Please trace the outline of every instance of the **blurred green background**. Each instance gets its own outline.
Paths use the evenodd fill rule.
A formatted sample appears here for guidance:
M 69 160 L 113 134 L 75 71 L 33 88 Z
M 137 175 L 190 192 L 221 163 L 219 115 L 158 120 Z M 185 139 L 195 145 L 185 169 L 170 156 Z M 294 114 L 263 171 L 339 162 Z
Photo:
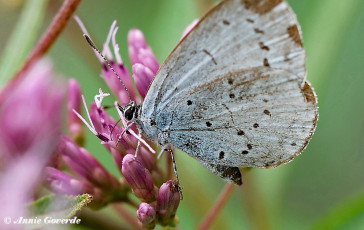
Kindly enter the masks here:
M 316 132 L 306 150 L 291 163 L 270 170 L 254 169 L 245 174 L 244 185 L 236 189 L 222 212 L 215 221 L 211 229 L 364 229 L 364 62 L 364 0 L 288 0 L 302 26 L 304 46 L 307 52 L 307 64 L 308 78 L 318 95 L 320 116 Z M 108 1 L 84 0 L 79 7 L 76 13 L 84 22 L 95 43 L 101 46 L 114 19 L 118 21 L 119 30 L 117 37 L 124 62 L 129 66 L 126 44 L 127 31 L 135 26 L 143 31 L 148 43 L 161 63 L 176 44 L 187 25 L 211 7 L 214 1 L 204 0 L 130 0 Z M 66 78 L 75 78 L 79 81 L 88 102 L 92 101 L 99 88 L 108 89 L 99 76 L 100 66 L 97 60 L 84 40 L 76 23 L 72 19 L 47 55 L 53 60 L 56 71 Z M 180 221 L 180 229 L 194 229 L 208 211 L 224 186 L 224 182 L 206 170 L 186 154 L 178 152 L 176 158 L 184 195 L 177 214 Z M 14 0 L 0 0 L 0 53 L 4 54 L 12 32 L 20 15 L 26 1 Z M 40 6 L 40 12 L 33 10 L 31 16 L 39 17 L 39 22 L 33 30 L 35 39 L 42 33 L 63 1 L 50 1 L 42 8 L 40 0 L 35 0 Z M 113 174 L 119 175 L 110 156 L 99 143 L 98 139 L 88 132 L 87 147 Z M 101 211 L 99 217 L 106 216 L 116 222 L 124 222 L 107 208 Z M 9 51 L 16 57 L 22 57 L 21 53 L 15 49 Z M 16 60 L 9 57 L 5 62 Z M 22 37 L 27 42 L 27 34 Z M 124 229 L 132 229 L 127 224 Z

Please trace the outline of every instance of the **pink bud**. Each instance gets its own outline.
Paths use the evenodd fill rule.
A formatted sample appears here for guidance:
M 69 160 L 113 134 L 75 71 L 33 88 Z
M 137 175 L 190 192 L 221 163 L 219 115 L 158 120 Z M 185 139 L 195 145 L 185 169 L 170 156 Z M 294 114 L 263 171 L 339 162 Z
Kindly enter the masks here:
M 71 139 L 66 136 L 63 136 L 60 143 L 58 148 L 61 154 L 63 159 L 70 168 L 81 176 L 88 180 L 91 183 L 97 187 L 106 188 L 114 188 L 118 186 L 118 183 L 116 179 L 104 169 L 104 168 L 87 150 L 76 145 Z
M 150 172 L 139 162 L 136 160 L 132 154 L 127 154 L 124 158 L 122 164 L 122 173 L 124 177 L 130 186 L 134 194 L 143 201 L 148 202 L 154 201 L 156 197 L 156 193 L 155 189 Z
M 181 39 L 181 40 L 195 27 L 199 21 L 198 19 L 195 19 L 193 22 L 188 25 L 182 34 Z
M 141 96 L 144 98 L 146 94 L 150 83 L 154 77 L 154 73 L 147 67 L 142 64 L 138 63 L 137 63 L 132 66 L 133 75 L 135 83 L 136 86 Z
M 71 195 L 77 195 L 86 192 L 84 187 L 85 187 L 84 183 L 62 172 L 57 169 L 51 167 L 47 167 L 45 171 L 47 184 L 50 189 L 51 190 L 56 193 Z
M 74 110 L 81 114 L 81 92 L 80 87 L 78 83 L 75 79 L 70 79 L 68 83 L 68 94 L 67 111 L 67 115 L 68 131 L 70 136 L 74 141 L 80 145 L 83 145 L 85 140 L 85 136 L 84 127 L 82 122 L 73 111 Z
M 159 67 L 159 66 L 158 62 L 150 48 L 147 44 L 143 34 L 140 30 L 136 29 L 133 29 L 129 31 L 128 38 L 128 45 L 129 55 L 131 62 L 132 66 L 133 65 L 137 63 L 140 63 L 149 68 L 153 73 L 154 74 L 158 71 Z
M 141 223 L 143 228 L 148 229 L 154 229 L 154 228 L 156 224 L 156 213 L 155 208 L 151 205 L 147 203 L 141 203 L 137 211 L 137 217 L 140 222 Z
M 159 220 L 160 224 L 163 225 L 168 225 L 172 223 L 173 223 L 174 218 L 180 201 L 180 195 L 179 188 L 177 182 L 170 180 L 169 180 L 162 185 L 159 190 L 157 200 L 157 207 L 156 207 Z

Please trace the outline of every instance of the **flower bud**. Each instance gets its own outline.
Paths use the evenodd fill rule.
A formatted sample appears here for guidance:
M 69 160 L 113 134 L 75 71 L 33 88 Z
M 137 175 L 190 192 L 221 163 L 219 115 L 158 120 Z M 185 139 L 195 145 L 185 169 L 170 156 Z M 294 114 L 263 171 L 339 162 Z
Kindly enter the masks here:
M 129 31 L 128 38 L 128 47 L 129 55 L 131 62 L 132 66 L 133 65 L 137 63 L 140 63 L 149 68 L 153 73 L 154 74 L 158 71 L 159 67 L 159 66 L 158 62 L 149 46 L 147 44 L 143 34 L 140 30 L 136 29 L 133 29 Z
M 97 187 L 105 188 L 109 188 L 109 189 L 118 187 L 118 183 L 116 179 L 108 172 L 105 169 L 87 150 L 76 145 L 71 139 L 66 136 L 62 136 L 58 149 L 62 155 L 62 158 L 69 167 L 74 171 L 84 178 Z
M 47 184 L 50 189 L 51 190 L 56 193 L 72 195 L 77 195 L 85 192 L 83 183 L 80 181 L 62 172 L 57 169 L 51 167 L 47 167 L 45 170 Z
M 124 177 L 130 186 L 133 192 L 137 197 L 143 201 L 148 202 L 154 201 L 156 197 L 156 193 L 155 189 L 150 172 L 139 162 L 136 160 L 132 154 L 127 154 L 124 158 L 122 164 L 122 173 Z
M 78 83 L 75 79 L 70 79 L 68 83 L 68 94 L 67 111 L 67 115 L 68 131 L 71 138 L 77 143 L 82 146 L 83 145 L 85 140 L 85 136 L 84 127 L 82 122 L 73 111 L 74 110 L 81 114 L 81 92 L 80 87 Z
M 170 180 L 162 184 L 162 185 L 159 190 L 157 200 L 157 208 L 156 206 L 159 221 L 161 225 L 169 225 L 173 223 L 174 219 L 180 200 L 180 193 L 178 184 L 174 181 Z
M 151 205 L 147 203 L 141 203 L 137 211 L 137 217 L 140 222 L 141 223 L 143 228 L 148 229 L 154 229 L 154 228 L 156 224 L 156 213 L 155 208 Z
M 142 97 L 144 98 L 148 89 L 150 83 L 154 77 L 154 73 L 147 67 L 140 63 L 137 63 L 132 66 L 132 70 L 135 83 L 137 89 Z
M 179 40 L 181 40 L 195 27 L 199 21 L 198 19 L 195 19 L 193 22 L 188 25 L 182 34 L 181 39 Z

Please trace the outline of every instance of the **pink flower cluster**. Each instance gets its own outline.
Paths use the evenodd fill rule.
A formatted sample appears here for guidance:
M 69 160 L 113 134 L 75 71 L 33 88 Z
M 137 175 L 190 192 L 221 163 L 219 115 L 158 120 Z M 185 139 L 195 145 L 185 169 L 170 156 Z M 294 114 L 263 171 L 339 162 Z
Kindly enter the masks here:
M 70 176 L 56 167 L 47 167 L 47 184 L 50 189 L 57 193 L 72 195 L 86 193 L 93 195 L 93 201 L 90 205 L 94 208 L 99 208 L 112 202 L 130 202 L 130 191 L 142 202 L 137 208 L 137 217 L 144 228 L 154 228 L 156 224 L 167 225 L 174 225 L 176 212 L 180 199 L 180 195 L 177 183 L 166 176 L 172 174 L 161 169 L 158 165 L 154 148 L 154 144 L 142 139 L 142 144 L 136 157 L 135 156 L 138 140 L 135 127 L 131 127 L 119 138 L 120 134 L 128 124 L 121 118 L 122 127 L 109 115 L 102 105 L 103 98 L 110 95 L 100 90 L 88 109 L 78 84 L 75 80 L 70 79 L 68 90 L 68 129 L 69 135 L 62 137 L 57 148 L 62 160 L 72 173 Z M 159 67 L 158 62 L 147 44 L 141 31 L 132 28 L 128 35 L 128 42 L 129 56 L 132 66 L 132 74 L 137 91 L 133 91 L 133 85 L 128 70 L 123 64 L 115 38 L 118 28 L 115 21 L 111 27 L 105 43 L 102 52 L 112 67 L 110 68 L 99 54 L 95 52 L 102 66 L 101 76 L 105 81 L 119 102 L 123 105 L 131 101 L 127 93 L 112 69 L 119 75 L 129 92 L 131 99 L 140 103 L 146 94 L 148 87 Z M 91 132 L 100 139 L 101 143 L 110 153 L 116 166 L 121 172 L 123 178 L 117 178 L 111 174 L 82 146 L 84 142 L 84 123 Z M 82 103 L 86 110 L 86 116 L 80 116 Z M 86 35 L 88 33 L 78 18 L 76 19 Z M 117 110 L 117 103 L 114 104 Z

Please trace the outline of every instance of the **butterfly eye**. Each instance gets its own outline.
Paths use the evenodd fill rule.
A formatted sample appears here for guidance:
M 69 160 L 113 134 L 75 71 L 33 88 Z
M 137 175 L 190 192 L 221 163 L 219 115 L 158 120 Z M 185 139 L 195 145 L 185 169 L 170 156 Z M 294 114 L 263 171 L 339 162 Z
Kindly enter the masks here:
M 125 119 L 129 121 L 133 119 L 135 110 L 135 108 L 136 107 L 133 106 L 125 108 L 124 115 Z

